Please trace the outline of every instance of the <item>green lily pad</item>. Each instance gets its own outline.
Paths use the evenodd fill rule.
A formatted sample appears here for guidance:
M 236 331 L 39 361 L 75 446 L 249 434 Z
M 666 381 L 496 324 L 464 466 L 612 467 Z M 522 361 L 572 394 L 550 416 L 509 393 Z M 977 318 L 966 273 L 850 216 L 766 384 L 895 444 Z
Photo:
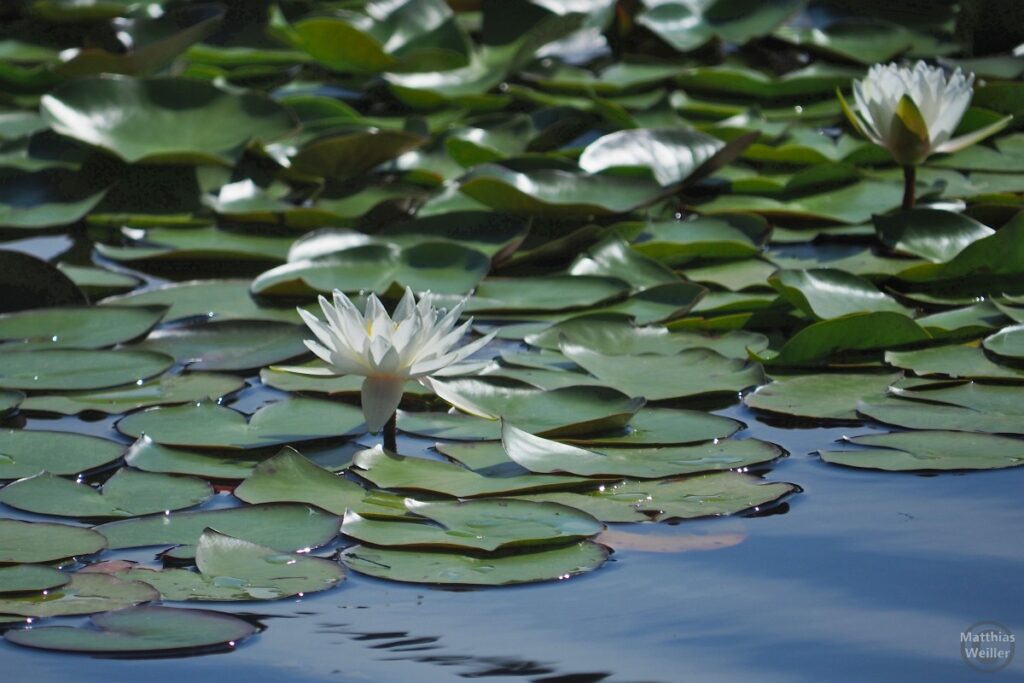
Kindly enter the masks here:
M 911 282 L 927 283 L 942 282 L 956 282 L 962 286 L 969 284 L 971 279 L 979 279 L 983 282 L 996 278 L 1012 281 L 1024 272 L 1024 218 L 1013 219 L 994 234 L 977 239 L 966 246 L 946 263 L 928 263 L 908 268 L 898 274 L 898 278 Z
M 74 265 L 62 262 L 57 265 L 58 269 L 69 277 L 80 288 L 92 298 L 120 293 L 136 288 L 142 281 L 133 276 L 97 267 Z
M 76 482 L 45 472 L 9 484 L 0 490 L 0 502 L 14 508 L 41 514 L 86 518 L 131 517 L 162 511 L 173 510 L 199 505 L 211 497 L 215 491 L 206 481 L 196 478 L 143 472 L 122 467 L 98 490 L 86 484 Z
M 414 583 L 458 585 L 495 586 L 565 579 L 597 569 L 608 557 L 607 548 L 592 542 L 583 542 L 556 549 L 498 557 L 478 557 L 451 553 L 407 551 L 356 546 L 345 550 L 340 556 L 348 569 L 379 578 Z
M 131 241 L 125 246 L 96 243 L 95 248 L 100 255 L 119 262 L 150 262 L 209 261 L 220 262 L 227 258 L 236 261 L 269 262 L 283 262 L 292 243 L 292 238 L 237 231 L 231 231 L 212 226 L 200 227 L 151 228 L 142 233 L 135 232 L 129 233 Z
M 380 491 L 368 491 L 357 484 L 315 464 L 293 449 L 285 448 L 275 456 L 261 462 L 243 482 L 235 488 L 234 495 L 241 500 L 251 504 L 286 502 L 303 503 L 314 505 L 337 515 L 344 515 L 349 509 L 364 515 L 380 517 L 407 517 L 403 501 L 400 497 Z
M 57 589 L 16 597 L 0 597 L 0 613 L 34 617 L 46 617 L 87 614 L 122 609 L 158 599 L 160 594 L 148 584 L 137 581 L 125 581 L 112 576 L 94 573 L 77 573 L 72 575 L 70 581 Z
M 185 474 L 212 479 L 229 480 L 240 480 L 249 476 L 257 465 L 272 456 L 262 451 L 200 451 L 162 446 L 148 437 L 144 436 L 131 445 L 125 454 L 125 464 L 143 471 L 172 474 Z
M 971 244 L 995 233 L 992 229 L 962 214 L 933 209 L 914 209 L 912 210 L 874 216 L 873 221 L 879 236 L 883 243 L 892 250 L 926 259 L 934 263 L 943 263 L 949 261 Z
M 501 384 L 474 379 L 430 380 L 430 387 L 442 398 L 461 410 L 477 416 L 495 420 L 502 417 L 534 432 L 550 436 L 564 436 L 604 432 L 624 427 L 644 403 L 643 399 L 630 397 L 616 390 L 599 387 L 569 387 L 547 391 L 519 383 Z
M 0 594 L 47 590 L 67 584 L 70 580 L 70 576 L 54 568 L 42 565 L 24 564 L 0 567 Z
M 784 219 L 792 217 L 841 223 L 855 225 L 870 221 L 873 215 L 899 207 L 903 190 L 894 183 L 870 180 L 849 183 L 841 188 L 815 194 L 808 194 L 787 200 L 772 197 L 737 194 L 726 194 L 700 207 L 702 212 L 712 214 L 747 212 Z
M 428 142 L 427 138 L 406 131 L 370 129 L 319 138 L 303 146 L 291 159 L 291 167 L 295 172 L 307 175 L 326 178 L 336 182 L 341 182 L 365 175 L 376 167 L 405 153 L 416 149 Z
M 213 611 L 146 606 L 99 614 L 91 618 L 94 628 L 52 626 L 8 631 L 3 635 L 7 641 L 22 646 L 48 650 L 101 654 L 152 653 L 190 653 L 217 648 L 230 648 L 246 638 L 257 633 L 258 628 L 249 622 L 233 616 Z
M 5 416 L 15 411 L 18 407 L 26 398 L 24 394 L 18 391 L 0 390 L 0 417 Z
M 671 445 L 727 438 L 743 427 L 742 423 L 732 419 L 699 411 L 656 407 L 643 407 L 635 414 L 624 429 L 578 436 L 559 437 L 564 441 L 586 446 L 602 445 L 611 446 L 638 446 Z
M 466 294 L 487 274 L 491 261 L 481 252 L 449 243 L 435 242 L 418 244 L 402 249 L 386 244 L 367 244 L 350 248 L 313 259 L 296 260 L 263 273 L 254 280 L 251 287 L 253 293 L 263 295 L 301 295 L 320 292 L 328 293 L 336 289 L 348 292 L 364 291 L 387 292 L 394 287 L 411 287 L 416 292 L 435 291 L 440 294 Z
M 42 98 L 41 106 L 44 118 L 58 133 L 107 150 L 129 162 L 192 164 L 230 164 L 236 159 L 251 140 L 266 142 L 283 136 L 294 128 L 294 121 L 286 108 L 261 95 L 228 93 L 207 82 L 178 78 L 139 79 L 105 76 L 79 79 L 63 84 Z
M 51 523 L 36 523 L 0 518 L 0 563 L 29 563 L 46 562 L 95 553 L 107 547 L 106 539 L 101 535 L 87 528 Z
M 613 175 L 635 175 L 639 169 L 663 186 L 670 186 L 707 175 L 737 157 L 750 140 L 739 140 L 740 144 L 725 144 L 716 138 L 701 132 L 679 128 L 658 129 L 627 129 L 604 135 L 588 145 L 579 158 L 580 167 L 589 173 L 603 173 Z
M 764 374 L 759 364 L 750 364 L 743 360 L 729 359 L 714 351 L 700 348 L 686 350 L 671 356 L 653 355 L 611 356 L 598 353 L 578 345 L 562 345 L 564 354 L 607 385 L 628 395 L 643 396 L 650 400 L 690 397 L 720 393 L 734 393 L 763 382 Z M 511 416 L 505 415 L 508 420 L 514 422 Z
M 788 26 L 780 27 L 773 35 L 788 42 L 865 65 L 887 62 L 911 48 L 914 41 L 909 31 L 900 25 L 882 20 L 864 17 L 855 19 L 833 21 L 821 28 L 800 28 Z
M 593 306 L 625 295 L 629 289 L 628 284 L 616 278 L 577 275 L 573 276 L 552 276 L 523 279 L 517 278 L 489 278 L 481 282 L 467 303 L 465 311 L 471 313 L 490 311 L 560 311 Z M 455 297 L 436 297 L 437 304 L 449 307 L 458 302 Z
M 178 326 L 155 331 L 143 342 L 133 347 L 158 352 L 174 357 L 177 363 L 185 365 L 191 370 L 228 371 L 249 369 L 280 362 L 307 353 L 304 341 L 309 334 L 305 327 L 285 322 L 266 321 L 223 320 Z
M 783 365 L 798 366 L 823 364 L 830 359 L 861 356 L 874 353 L 889 348 L 918 344 L 931 340 L 931 335 L 910 318 L 900 313 L 889 311 L 878 311 L 849 314 L 812 324 L 788 339 L 777 355 L 767 361 L 772 365 Z
M 90 391 L 34 395 L 26 398 L 22 405 L 24 410 L 57 413 L 67 415 L 75 415 L 85 411 L 93 411 L 111 414 L 127 412 L 140 408 L 162 405 L 193 402 L 211 398 L 218 398 L 238 390 L 245 386 L 244 381 L 236 377 L 210 373 L 187 373 L 180 375 L 165 375 L 123 387 Z M 70 472 L 59 472 L 46 468 L 54 474 L 70 474 Z
M 634 289 L 639 290 L 680 282 L 680 277 L 663 264 L 632 249 L 626 241 L 618 237 L 609 236 L 586 250 L 575 259 L 568 272 L 573 275 L 607 276 L 620 279 L 630 284 Z
M 0 387 L 38 391 L 59 391 L 107 388 L 141 381 L 162 373 L 173 365 L 173 359 L 162 354 L 144 351 L 123 350 L 43 349 L 0 352 Z
M 0 340 L 9 342 L 0 349 L 53 348 L 66 347 L 84 349 L 98 349 L 142 337 L 161 321 L 167 309 L 162 306 L 106 306 L 102 307 L 54 307 L 30 310 L 0 316 Z
M 318 547 L 331 541 L 340 529 L 340 518 L 305 505 L 285 504 L 269 504 L 208 511 L 180 512 L 167 515 L 154 515 L 110 522 L 94 528 L 107 539 L 110 549 L 118 549 L 151 546 L 195 545 L 206 528 L 254 543 L 289 552 L 301 549 Z
M 899 378 L 900 374 L 828 373 L 774 378 L 774 382 L 762 386 L 752 393 L 744 397 L 744 403 L 751 408 L 777 414 L 815 420 L 858 420 L 857 407 L 861 401 L 869 401 L 884 396 L 889 386 Z
M 525 495 L 519 498 L 543 502 L 556 502 L 582 510 L 602 521 L 610 523 L 623 522 L 663 521 L 673 519 L 685 519 L 734 514 L 771 503 L 797 490 L 792 484 L 775 482 L 765 483 L 753 476 L 734 472 L 717 472 L 676 479 L 645 481 L 628 480 L 615 484 L 602 486 L 596 490 L 584 493 L 568 492 L 554 492 Z
M 452 502 L 422 502 L 406 498 L 406 507 L 421 519 L 380 521 L 366 518 L 352 511 L 346 513 L 342 526 L 342 533 L 361 542 L 377 546 L 396 547 L 454 548 L 486 551 L 527 546 L 557 545 L 593 536 L 603 530 L 603 526 L 588 514 L 560 505 L 517 500 L 475 500 Z
M 870 281 L 842 270 L 829 268 L 818 268 L 805 270 L 779 270 L 767 280 L 789 303 L 807 315 L 822 320 L 828 320 L 855 313 L 886 311 L 909 315 L 912 311 L 898 303 L 891 297 L 878 290 Z
M 245 449 L 273 446 L 291 442 L 359 434 L 365 431 L 362 411 L 346 404 L 322 400 L 303 398 L 290 398 L 269 404 L 258 410 L 247 420 L 244 414 L 209 401 L 172 407 L 156 407 L 123 418 L 117 425 L 118 431 L 136 438 L 145 434 L 161 445 L 208 448 Z
M 5 313 L 47 306 L 78 305 L 87 303 L 87 298 L 80 288 L 65 274 L 57 268 L 43 260 L 17 251 L 0 250 L 0 287 L 5 293 L 0 305 L 0 311 Z
M 164 600 L 181 601 L 234 601 L 271 600 L 331 589 L 340 584 L 345 579 L 343 567 L 336 562 L 300 554 L 287 553 L 226 535 L 208 529 L 201 534 L 196 549 L 196 564 L 198 572 L 182 569 L 155 570 L 135 567 L 115 573 L 120 578 L 145 582 L 157 589 Z
M 1000 434 L 1024 434 L 1024 414 L 1012 404 L 996 410 L 978 410 L 974 408 L 929 402 L 928 392 L 919 392 L 921 400 L 903 400 L 899 398 L 878 398 L 858 404 L 859 413 L 883 423 L 918 430 L 951 430 Z M 1017 395 L 1018 400 L 1024 393 L 1005 386 Z M 917 393 L 904 395 L 905 398 L 918 397 Z
M 429 438 L 460 441 L 493 440 L 500 439 L 500 424 L 499 420 L 460 413 L 414 412 L 399 410 L 397 414 L 397 426 L 399 431 Z
M 74 475 L 91 470 L 114 461 L 124 453 L 124 446 L 115 442 L 83 434 L 19 429 L 0 431 L 0 480 L 20 479 L 45 471 L 55 474 Z
M 757 255 L 769 231 L 767 222 L 762 217 L 741 214 L 703 217 L 685 221 L 668 221 L 647 223 L 632 245 L 635 250 L 671 266 L 676 266 L 700 258 L 708 259 L 745 258 Z
M 805 3 L 801 0 L 786 0 L 765 4 L 751 3 L 744 0 L 713 0 L 709 2 L 689 3 L 678 0 L 669 0 L 654 4 L 637 16 L 636 22 L 645 27 L 678 51 L 687 52 L 700 48 L 715 37 L 741 45 L 753 38 L 769 34 L 788 17 L 800 10 Z
M 1024 324 L 1007 327 L 988 337 L 982 342 L 985 350 L 1000 358 L 1005 358 L 1017 361 L 1024 359 Z
M 837 451 L 818 451 L 825 462 L 853 467 L 892 471 L 992 469 L 1024 465 L 1024 442 L 1018 439 L 984 434 L 939 430 L 933 431 L 921 430 L 917 431 L 866 435 L 848 438 L 845 442 L 866 448 Z
M 888 364 L 911 371 L 918 375 L 925 376 L 936 375 L 954 378 L 1024 381 L 1024 370 L 998 364 L 989 359 L 980 348 L 970 346 L 950 345 L 904 352 L 890 351 L 886 352 L 885 359 Z
M 287 322 L 300 322 L 294 307 L 275 308 L 261 306 L 254 301 L 249 290 L 250 280 L 196 280 L 187 282 L 167 284 L 140 292 L 106 299 L 103 304 L 114 303 L 132 305 L 164 305 L 170 307 L 164 319 L 170 321 L 196 316 L 203 316 L 211 320 L 267 320 Z
M 375 485 L 387 489 L 422 491 L 461 498 L 502 495 L 532 491 L 578 486 L 587 482 L 584 478 L 572 476 L 517 475 L 500 477 L 488 477 L 451 463 L 389 454 L 378 448 L 361 451 L 353 458 L 353 464 L 358 468 L 355 472 Z
M 513 171 L 501 166 L 485 164 L 476 167 L 459 180 L 459 188 L 462 193 L 496 211 L 517 214 L 526 213 L 547 216 L 573 216 L 580 217 L 626 213 L 653 202 L 666 192 L 654 182 L 640 178 L 626 178 L 601 175 L 591 175 L 560 170 L 539 170 L 526 173 Z
M 66 169 L 47 169 L 23 171 L 13 168 L 0 168 L 0 227 L 24 229 L 42 228 L 76 223 L 97 205 L 105 195 L 105 188 L 92 186 L 79 175 Z
M 657 478 L 709 471 L 740 468 L 773 460 L 783 455 L 784 451 L 773 444 L 753 439 L 720 441 L 690 446 L 607 448 L 600 452 L 585 449 L 536 436 L 515 427 L 506 421 L 503 426 L 502 445 L 510 458 L 531 472 L 544 473 L 561 472 L 586 476 L 602 475 L 641 478 Z

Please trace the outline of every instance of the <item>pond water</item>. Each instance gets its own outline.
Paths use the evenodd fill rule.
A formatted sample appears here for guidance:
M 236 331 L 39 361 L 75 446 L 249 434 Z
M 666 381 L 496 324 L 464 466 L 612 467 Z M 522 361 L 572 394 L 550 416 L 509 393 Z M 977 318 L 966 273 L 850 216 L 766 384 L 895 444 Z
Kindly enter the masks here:
M 717 411 L 750 425 L 740 436 L 756 436 L 782 445 L 790 455 L 758 473 L 769 480 L 796 482 L 803 490 L 766 509 L 742 516 L 668 524 L 610 525 L 611 533 L 631 536 L 600 571 L 565 581 L 502 589 L 450 590 L 386 582 L 351 573 L 342 588 L 299 599 L 237 605 L 197 604 L 254 618 L 267 628 L 231 653 L 144 662 L 43 654 L 1 643 L 6 680 L 43 682 L 128 680 L 140 674 L 153 683 L 187 680 L 193 683 L 219 682 L 227 674 L 246 681 L 437 682 L 468 679 L 539 683 L 673 683 L 689 680 L 834 681 L 893 680 L 964 681 L 977 674 L 960 659 L 959 632 L 978 621 L 997 621 L 1020 633 L 1024 588 L 1021 584 L 1024 469 L 929 476 L 875 473 L 825 465 L 811 451 L 869 428 L 789 429 L 767 425 L 743 407 Z M 997 678 L 1010 681 L 1021 675 L 1021 663 L 1015 662 Z M 404 451 L 427 444 L 406 439 L 401 446 Z M 99 421 L 89 431 L 101 434 L 107 427 Z M 150 559 L 144 550 L 133 559 Z

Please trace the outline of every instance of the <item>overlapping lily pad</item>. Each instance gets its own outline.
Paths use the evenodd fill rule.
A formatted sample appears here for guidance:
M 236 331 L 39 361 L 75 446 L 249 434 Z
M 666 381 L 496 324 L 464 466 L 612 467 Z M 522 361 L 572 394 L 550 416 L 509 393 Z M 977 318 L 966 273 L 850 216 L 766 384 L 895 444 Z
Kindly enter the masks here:
M 221 374 L 191 372 L 179 375 L 165 375 L 125 386 L 89 391 L 67 392 L 59 394 L 35 394 L 25 399 L 22 406 L 26 410 L 74 415 L 86 411 L 93 411 L 114 414 L 152 406 L 194 402 L 212 398 L 216 399 L 231 393 L 243 387 L 244 383 L 241 379 Z M 66 473 L 49 470 L 55 473 Z
M 865 447 L 856 449 L 819 451 L 821 458 L 826 462 L 853 467 L 895 471 L 985 469 L 1012 467 L 1024 464 L 1024 444 L 1021 440 L 985 434 L 938 430 L 922 430 L 918 431 L 863 435 L 846 439 L 852 445 Z
M 34 617 L 47 617 L 86 614 L 122 609 L 158 599 L 160 594 L 150 585 L 137 581 L 125 581 L 115 577 L 102 574 L 80 572 L 72 575 L 71 581 L 55 589 L 13 597 L 0 595 L 0 613 Z

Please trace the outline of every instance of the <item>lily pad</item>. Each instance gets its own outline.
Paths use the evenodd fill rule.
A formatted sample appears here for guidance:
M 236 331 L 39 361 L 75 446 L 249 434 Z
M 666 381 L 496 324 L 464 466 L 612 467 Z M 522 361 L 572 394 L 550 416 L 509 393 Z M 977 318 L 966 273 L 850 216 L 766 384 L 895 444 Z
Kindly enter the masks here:
M 159 599 L 159 593 L 150 585 L 137 581 L 126 581 L 104 574 L 80 572 L 72 575 L 68 583 L 56 589 L 15 597 L 0 597 L 0 613 L 34 617 L 47 617 L 86 614 L 121 609 Z
M 609 556 L 606 548 L 593 542 L 586 541 L 563 548 L 499 557 L 480 557 L 450 553 L 409 551 L 371 548 L 360 546 L 345 549 L 340 558 L 349 569 L 378 578 L 415 583 L 457 585 L 494 586 L 566 579 L 599 568 Z
M 685 221 L 668 221 L 647 223 L 632 245 L 634 249 L 671 266 L 676 266 L 699 258 L 710 259 L 743 258 L 754 256 L 761 252 L 761 246 L 769 231 L 768 223 L 762 217 L 746 214 L 724 215 L 701 217 Z
M 53 348 L 66 347 L 84 349 L 98 349 L 142 337 L 160 322 L 166 311 L 164 306 L 106 306 L 102 307 L 53 307 L 24 311 L 0 316 L 0 340 L 7 342 L 0 349 Z
M 102 200 L 105 194 L 105 188 L 92 186 L 75 173 L 65 169 L 49 169 L 22 171 L 12 168 L 0 168 L 0 227 L 24 229 L 32 229 L 71 224 L 80 220 Z
M 911 371 L 918 375 L 926 376 L 935 375 L 957 378 L 1024 381 L 1024 370 L 995 363 L 987 357 L 983 350 L 974 346 L 949 345 L 904 352 L 887 351 L 884 358 L 888 364 Z
M 880 239 L 890 249 L 929 260 L 933 263 L 943 263 L 952 259 L 969 245 L 978 240 L 992 235 L 995 231 L 965 215 L 936 209 L 916 209 L 875 216 L 873 220 Z
M 806 366 L 824 364 L 830 359 L 871 355 L 885 349 L 922 343 L 931 340 L 931 335 L 905 314 L 889 311 L 880 311 L 847 314 L 839 317 L 821 321 L 807 327 L 788 339 L 777 355 L 769 360 L 770 365 Z
M 0 480 L 20 479 L 46 471 L 53 474 L 74 475 L 91 470 L 114 461 L 123 455 L 125 449 L 123 445 L 106 439 L 74 433 L 19 429 L 0 431 Z
M 46 562 L 95 553 L 108 546 L 105 537 L 87 528 L 51 523 L 36 523 L 0 518 L 0 563 L 31 563 Z
M 224 534 L 283 551 L 292 551 L 324 545 L 333 539 L 340 527 L 340 518 L 305 505 L 281 504 L 270 504 L 209 511 L 181 512 L 168 515 L 154 515 L 110 522 L 94 528 L 108 540 L 110 549 L 183 544 L 195 545 L 206 528 L 210 528 Z
M 686 519 L 733 514 L 773 502 L 798 489 L 790 483 L 765 483 L 753 476 L 734 472 L 717 472 L 676 479 L 645 481 L 628 480 L 615 484 L 602 486 L 596 490 L 584 493 L 562 492 L 531 494 L 520 498 L 537 501 L 556 502 L 580 509 L 605 522 L 639 522 L 653 520 Z
M 825 462 L 853 467 L 893 471 L 991 469 L 1024 465 L 1024 442 L 1018 439 L 984 434 L 939 430 L 933 431 L 921 430 L 917 431 L 866 435 L 847 438 L 845 442 L 866 448 L 837 451 L 819 451 L 820 456 Z
M 20 404 L 25 400 L 25 395 L 19 391 L 0 390 L 0 417 L 4 417 L 17 409 Z
M 828 373 L 785 377 L 776 377 L 772 383 L 761 386 L 754 392 L 744 397 L 744 402 L 748 407 L 773 413 L 805 419 L 826 420 L 858 420 L 857 403 L 884 396 L 889 386 L 899 378 L 900 374 Z
M 361 542 L 377 546 L 397 547 L 455 548 L 487 551 L 528 546 L 557 545 L 590 537 L 599 533 L 604 527 L 589 515 L 557 504 L 534 503 L 529 501 L 492 499 L 451 502 L 421 502 L 406 498 L 406 507 L 421 519 L 381 521 L 369 519 L 351 511 L 346 513 L 342 526 L 342 533 Z
M 182 78 L 137 79 L 126 77 L 105 76 L 79 79 L 64 84 L 43 97 L 41 103 L 43 116 L 58 133 L 110 151 L 128 162 L 193 164 L 200 163 L 231 164 L 251 140 L 266 142 L 284 136 L 296 125 L 287 109 L 262 95 L 230 93 L 206 82 Z
M 465 309 L 467 313 L 475 313 L 497 311 L 560 311 L 588 307 L 623 296 L 630 290 L 628 284 L 616 278 L 577 275 L 573 276 L 552 276 L 523 279 L 517 278 L 489 278 L 481 282 L 468 302 Z M 458 300 L 454 298 L 436 297 L 438 305 L 452 306 Z
M 14 508 L 40 514 L 86 518 L 131 517 L 199 505 L 211 497 L 215 491 L 206 481 L 197 478 L 142 472 L 122 467 L 98 490 L 86 484 L 76 482 L 45 472 L 9 484 L 0 490 L 0 502 Z
M 281 452 L 257 465 L 250 476 L 234 489 L 234 495 L 241 500 L 251 504 L 286 502 L 305 503 L 316 506 L 340 516 L 350 509 L 364 515 L 383 517 L 406 517 L 407 513 L 401 497 L 379 491 L 368 491 L 354 482 L 318 466 L 293 449 L 285 448 Z
M 250 280 L 219 280 L 196 280 L 178 283 L 171 283 L 140 292 L 109 298 L 103 301 L 104 304 L 151 305 L 156 304 L 170 306 L 164 320 L 172 321 L 195 316 L 202 316 L 210 320 L 268 320 L 290 322 L 300 322 L 294 307 L 264 307 L 254 301 L 249 291 Z
M 599 387 L 569 387 L 547 391 L 519 383 L 502 384 L 475 379 L 453 379 L 444 381 L 432 379 L 429 386 L 442 398 L 461 410 L 477 416 L 495 420 L 502 417 L 536 433 L 552 436 L 579 435 L 612 430 L 623 427 L 644 403 L 643 399 L 630 397 L 616 390 Z
M 1018 361 L 1024 359 L 1024 325 L 1016 325 L 1004 328 L 998 332 L 986 338 L 983 343 L 984 349 L 998 357 Z
M 290 398 L 269 404 L 259 409 L 248 419 L 241 413 L 211 401 L 172 407 L 152 408 L 123 418 L 117 425 L 118 431 L 136 438 L 145 434 L 161 445 L 208 448 L 247 449 L 279 445 L 284 443 L 358 434 L 365 431 L 362 411 L 346 404 L 309 398 Z
M 269 321 L 224 320 L 172 327 L 154 331 L 143 343 L 137 344 L 133 348 L 155 351 L 172 356 L 177 363 L 187 366 L 191 370 L 227 371 L 249 369 L 280 362 L 307 353 L 304 340 L 308 335 L 306 328 L 290 323 Z
M 897 398 L 878 398 L 858 404 L 858 412 L 882 423 L 917 430 L 952 430 L 998 434 L 1024 434 L 1024 414 L 1012 405 L 1007 405 L 1001 410 L 979 410 L 969 407 L 927 402 L 927 392 L 921 392 L 921 400 L 904 400 Z M 1010 388 L 1019 401 L 1024 392 L 1017 392 L 1015 388 Z
M 891 297 L 881 292 L 868 280 L 839 269 L 822 268 L 803 270 L 779 270 L 767 280 L 787 301 L 806 315 L 822 320 L 832 319 L 855 313 L 886 311 L 910 315 L 912 311 L 898 303 Z
M 71 580 L 71 576 L 49 566 L 29 564 L 21 564 L 4 567 L 0 567 L 0 594 L 47 590 L 67 584 Z
M 221 262 L 225 259 L 243 262 L 283 262 L 292 241 L 290 238 L 206 226 L 200 227 L 149 228 L 143 232 L 122 233 L 129 239 L 125 246 L 97 243 L 94 248 L 102 256 L 119 262 L 134 263 L 164 262 L 169 266 L 180 261 L 208 261 Z
M 397 426 L 400 431 L 429 438 L 460 441 L 493 440 L 500 439 L 500 423 L 497 419 L 479 417 L 462 413 L 414 412 L 399 410 L 397 414 Z
M 623 430 L 562 437 L 561 440 L 586 446 L 602 445 L 611 446 L 636 446 L 671 445 L 727 438 L 743 427 L 742 423 L 732 419 L 699 411 L 657 407 L 643 407 L 635 414 Z
M 518 475 L 499 477 L 487 477 L 452 463 L 389 454 L 378 448 L 363 451 L 354 457 L 355 472 L 375 485 L 387 489 L 422 491 L 461 498 L 502 495 L 557 488 L 569 488 L 587 483 L 586 479 L 573 476 Z
M 152 653 L 183 654 L 220 648 L 231 648 L 244 639 L 256 633 L 259 629 L 249 622 L 233 616 L 208 610 L 181 609 L 155 606 L 145 606 L 100 614 L 92 617 L 93 628 L 53 626 L 8 631 L 3 635 L 7 641 L 22 646 L 48 650 L 100 654 Z
M 0 285 L 4 292 L 4 297 L 0 305 L 0 312 L 21 311 L 39 307 L 87 304 L 87 298 L 80 288 L 64 273 L 49 263 L 33 256 L 15 251 L 0 250 Z
M 686 446 L 607 448 L 600 452 L 585 449 L 536 436 L 515 427 L 506 421 L 503 426 L 502 445 L 510 458 L 531 472 L 542 473 L 562 472 L 584 476 L 606 475 L 639 478 L 660 478 L 709 471 L 741 468 L 770 461 L 782 456 L 784 451 L 773 444 L 755 439 L 733 440 L 727 439 L 705 444 Z
M 651 355 L 612 356 L 598 353 L 578 345 L 562 345 L 564 354 L 607 385 L 628 395 L 643 396 L 650 400 L 658 400 L 737 392 L 764 382 L 764 372 L 759 364 L 728 358 L 708 349 L 690 349 L 671 356 Z M 514 422 L 511 416 L 505 415 L 509 420 Z
M 215 399 L 234 392 L 246 385 L 240 378 L 210 373 L 188 373 L 180 375 L 165 375 L 129 385 L 125 387 L 58 394 L 39 394 L 28 397 L 23 403 L 23 410 L 57 413 L 67 415 L 75 415 L 85 411 L 93 411 L 111 414 L 122 413 L 145 407 L 193 402 L 211 398 Z M 54 474 L 70 474 L 70 472 L 60 472 L 46 468 Z
M 44 349 L 0 352 L 0 387 L 38 391 L 59 391 L 107 388 L 141 381 L 162 373 L 173 365 L 173 359 L 166 355 L 145 351 L 123 350 Z
M 115 573 L 120 578 L 145 582 L 157 589 L 164 600 L 181 601 L 231 601 L 272 600 L 330 589 L 340 584 L 345 579 L 343 567 L 336 562 L 300 554 L 287 553 L 226 535 L 208 529 L 201 534 L 196 549 L 196 563 L 199 573 L 184 569 L 155 570 L 135 567 Z

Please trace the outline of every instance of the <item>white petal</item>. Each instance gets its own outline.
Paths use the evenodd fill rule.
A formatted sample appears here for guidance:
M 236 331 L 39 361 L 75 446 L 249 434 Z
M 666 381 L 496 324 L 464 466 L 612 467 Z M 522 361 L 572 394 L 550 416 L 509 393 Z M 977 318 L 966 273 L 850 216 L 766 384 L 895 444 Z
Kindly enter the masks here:
M 397 409 L 402 397 L 406 379 L 391 377 L 378 377 L 370 376 L 363 381 L 361 392 L 361 403 L 368 430 L 373 433 L 379 432 Z
M 335 334 L 317 318 L 304 309 L 297 309 L 300 316 L 309 328 L 325 347 L 334 350 L 338 348 L 338 341 Z

